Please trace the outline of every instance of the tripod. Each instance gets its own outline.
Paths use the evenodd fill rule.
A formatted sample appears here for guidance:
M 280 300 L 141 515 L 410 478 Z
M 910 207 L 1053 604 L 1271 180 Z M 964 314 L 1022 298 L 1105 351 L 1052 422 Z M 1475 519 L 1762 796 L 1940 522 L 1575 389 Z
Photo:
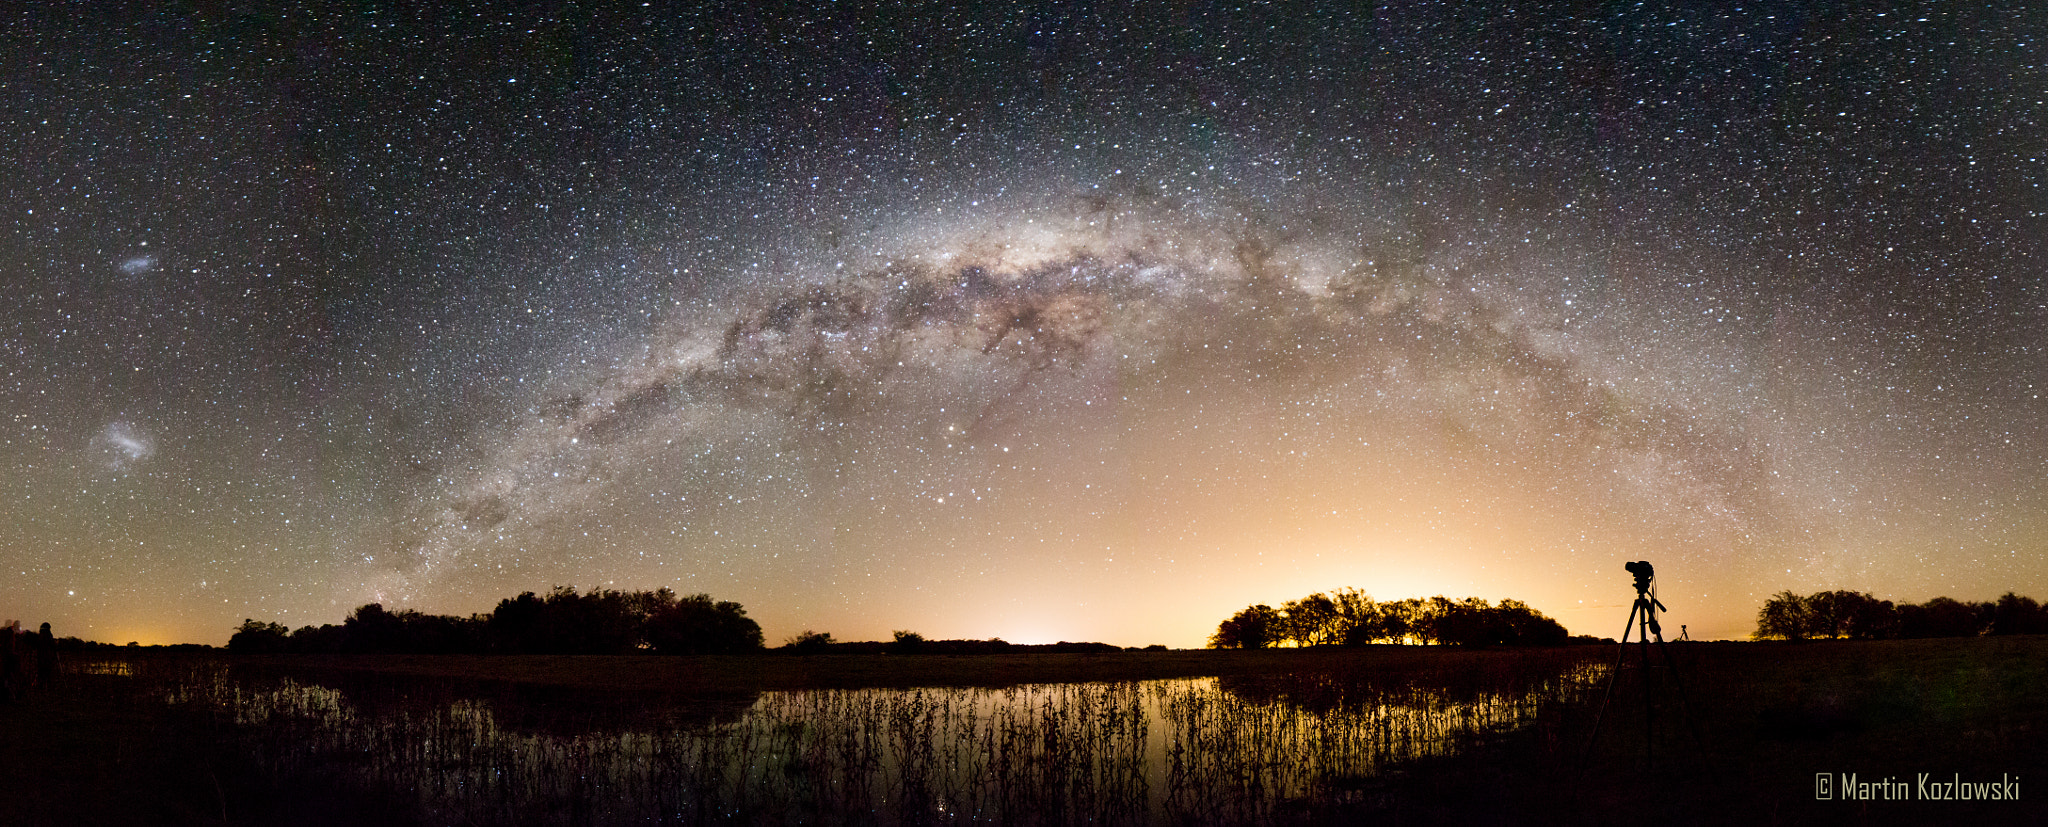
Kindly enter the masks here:
M 1626 567 L 1634 576 L 1637 595 L 1621 640 L 1615 664 L 1581 764 L 1582 770 L 1594 747 L 1629 647 L 1629 636 L 1640 629 L 1637 639 L 1639 681 L 1642 687 L 1645 716 L 1644 764 L 1651 765 L 1656 724 L 1656 689 L 1651 678 L 1649 644 L 1651 636 L 1655 636 L 1658 651 L 1663 660 L 1663 667 L 1677 687 L 1681 709 L 1697 749 L 1700 743 L 1698 733 L 1689 710 L 1683 680 L 1662 636 L 1656 612 L 1669 610 L 1655 597 L 1653 567 L 1646 561 L 1629 562 Z

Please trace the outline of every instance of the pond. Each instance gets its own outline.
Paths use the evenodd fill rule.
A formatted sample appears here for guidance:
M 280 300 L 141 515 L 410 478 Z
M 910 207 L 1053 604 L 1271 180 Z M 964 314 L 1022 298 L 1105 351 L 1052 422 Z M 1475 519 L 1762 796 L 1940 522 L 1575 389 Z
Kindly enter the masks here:
M 1581 662 L 1499 686 L 1445 685 L 1328 674 L 1023 685 L 999 688 L 816 689 L 677 699 L 562 690 L 496 688 L 386 677 L 312 680 L 214 665 L 162 684 L 165 701 L 205 708 L 233 726 L 258 764 L 279 779 L 314 778 L 393 799 L 428 823 L 644 824 L 722 821 L 882 825 L 966 822 L 1044 824 L 1273 823 L 1358 795 L 1392 767 L 1478 745 L 1528 722 L 1545 704 L 1577 702 L 1595 685 L 1603 670 Z

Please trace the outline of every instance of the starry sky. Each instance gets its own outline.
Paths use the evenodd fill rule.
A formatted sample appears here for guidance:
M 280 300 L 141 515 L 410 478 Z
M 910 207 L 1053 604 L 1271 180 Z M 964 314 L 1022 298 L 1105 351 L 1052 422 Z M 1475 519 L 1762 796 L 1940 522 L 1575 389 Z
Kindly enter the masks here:
M 1197 646 L 1234 609 L 1349 586 L 1386 599 L 1439 594 L 1524 599 L 1578 633 L 1618 636 L 1633 595 L 1623 561 L 1653 560 L 1671 624 L 1700 637 L 1744 637 L 1768 594 L 1848 587 L 1898 601 L 2048 594 L 2048 282 L 2044 276 L 2048 15 L 2032 4 L 1327 4 L 1085 3 L 963 5 L 706 3 L 689 10 L 564 3 L 506 13 L 435 4 L 89 5 L 10 12 L 0 52 L 0 417 L 0 605 L 7 617 L 102 641 L 223 643 L 240 619 L 335 623 L 362 602 L 464 615 L 555 585 L 703 592 L 743 603 L 774 643 L 807 628 L 863 640 L 910 628 L 932 637 Z

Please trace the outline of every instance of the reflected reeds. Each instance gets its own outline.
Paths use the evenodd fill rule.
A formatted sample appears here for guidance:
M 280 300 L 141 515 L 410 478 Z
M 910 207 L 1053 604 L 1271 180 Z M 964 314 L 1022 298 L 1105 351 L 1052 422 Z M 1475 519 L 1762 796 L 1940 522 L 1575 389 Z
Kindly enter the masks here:
M 710 699 L 481 685 L 388 676 L 299 676 L 197 660 L 152 675 L 168 703 L 211 711 L 279 783 L 314 777 L 392 800 L 424 822 L 514 824 L 696 823 L 740 818 L 753 823 L 927 824 L 962 821 L 1019 824 L 1271 823 L 1334 799 L 1405 761 L 1454 753 L 1524 724 L 1550 704 L 1577 702 L 1602 671 L 1575 659 L 1503 676 L 1367 676 L 1322 672 L 1247 677 L 1024 685 L 999 688 L 809 689 Z

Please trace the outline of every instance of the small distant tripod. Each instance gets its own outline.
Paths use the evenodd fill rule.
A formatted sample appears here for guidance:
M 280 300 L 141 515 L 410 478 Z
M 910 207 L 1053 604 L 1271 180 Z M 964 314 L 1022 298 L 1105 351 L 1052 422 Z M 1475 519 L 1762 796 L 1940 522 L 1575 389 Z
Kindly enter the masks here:
M 1640 629 L 1637 641 L 1645 715 L 1645 767 L 1651 763 L 1655 731 L 1656 707 L 1656 692 L 1650 677 L 1649 639 L 1654 635 L 1665 668 L 1677 686 L 1681 708 L 1694 741 L 1695 748 L 1699 747 L 1699 737 L 1686 700 L 1683 681 L 1664 641 L 1656 612 L 1669 610 L 1654 596 L 1654 567 L 1647 561 L 1628 562 L 1625 567 L 1633 576 L 1637 595 L 1621 640 L 1617 657 L 1581 766 L 1582 770 L 1596 742 L 1628 649 L 1630 635 Z

